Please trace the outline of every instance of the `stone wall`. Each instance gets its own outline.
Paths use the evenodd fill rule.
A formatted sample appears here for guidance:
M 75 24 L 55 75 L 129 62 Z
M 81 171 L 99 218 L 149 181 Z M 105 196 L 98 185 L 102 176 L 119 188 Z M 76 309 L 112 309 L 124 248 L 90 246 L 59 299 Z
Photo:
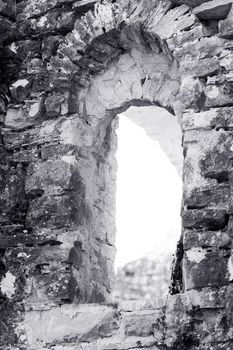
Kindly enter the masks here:
M 1 278 L 1 346 L 5 349 L 71 349 L 78 348 L 99 349 L 161 348 L 166 349 L 230 349 L 232 340 L 232 251 L 232 105 L 232 1 L 228 0 L 177 0 L 97 2 L 89 0 L 9 1 L 1 0 L 0 4 L 1 50 L 0 108 L 1 120 L 1 152 L 0 163 L 1 179 L 0 214 L 1 260 L 0 268 Z M 176 264 L 173 269 L 172 292 L 164 306 L 158 310 L 154 304 L 148 312 L 142 308 L 139 313 L 121 307 L 105 306 L 100 303 L 109 302 L 114 279 L 113 272 L 115 228 L 115 186 L 116 166 L 115 162 L 117 114 L 124 111 L 131 105 L 158 105 L 167 109 L 177 116 L 183 131 L 184 163 L 183 177 L 184 189 L 182 216 L 183 224 L 182 239 L 178 246 Z M 79 303 L 99 303 L 99 306 L 80 306 Z

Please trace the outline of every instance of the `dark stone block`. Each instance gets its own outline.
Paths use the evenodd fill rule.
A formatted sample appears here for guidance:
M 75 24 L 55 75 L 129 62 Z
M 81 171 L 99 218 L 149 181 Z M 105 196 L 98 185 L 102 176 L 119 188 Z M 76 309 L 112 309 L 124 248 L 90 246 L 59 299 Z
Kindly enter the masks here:
M 0 14 L 0 19 L 1 37 L 1 41 L 5 40 L 3 39 L 9 39 L 7 38 L 13 37 L 15 31 L 14 28 L 13 22 L 9 19 L 4 16 L 1 16 Z
M 54 228 L 52 227 L 59 228 L 68 227 L 72 224 L 71 217 L 71 212 L 72 210 L 70 202 L 70 196 L 66 195 L 61 196 L 55 196 L 43 197 L 30 201 L 29 207 L 27 215 L 26 222 L 27 227 L 36 228 Z
M 1 0 L 0 3 L 0 14 L 1 14 L 9 18 L 14 19 L 15 19 L 16 13 L 16 5 L 14 0 Z
M 221 134 L 218 140 L 217 144 L 210 145 L 211 148 L 207 151 L 204 157 L 200 162 L 200 166 L 202 175 L 207 178 L 212 178 L 216 179 L 220 182 L 228 181 L 228 173 L 231 169 L 233 164 L 233 153 L 231 149 L 232 141 L 232 136 L 230 132 L 226 132 Z
M 211 0 L 213 1 L 209 1 L 205 2 L 196 8 L 195 8 L 193 12 L 199 19 L 210 20 L 217 20 L 226 18 L 231 8 L 232 2 L 229 0 Z
M 30 78 L 32 82 L 32 90 L 35 92 L 43 92 L 50 91 L 51 89 L 49 82 L 50 84 L 50 75 L 46 72 L 40 72 L 40 74 L 36 75 L 30 76 Z
M 27 149 L 21 149 L 17 151 L 16 150 L 12 152 L 12 153 L 9 157 L 9 161 L 12 163 L 26 163 L 35 162 L 39 160 L 39 151 L 37 147 L 30 147 Z
M 203 228 L 211 230 L 217 230 L 222 229 L 227 225 L 228 221 L 228 216 L 226 210 L 218 209 L 211 209 L 207 208 L 209 209 L 205 209 L 199 210 L 200 209 L 186 210 L 184 211 L 182 216 L 183 222 L 184 227 L 188 228 L 192 228 L 199 229 Z
M 26 59 L 40 58 L 41 54 L 41 41 L 40 39 L 34 40 L 28 39 L 24 39 L 26 40 L 20 40 L 15 44 L 17 49 L 17 54 L 19 58 L 23 61 Z
M 22 170 L 18 169 L 9 169 L 8 174 L 2 182 L 2 191 L 0 195 L 0 213 L 1 211 L 0 220 L 0 224 L 7 224 L 12 223 L 19 224 L 24 223 L 27 211 L 28 205 L 28 201 L 24 189 L 24 174 Z
M 191 193 L 184 193 L 184 204 L 187 208 L 188 209 L 195 209 L 208 207 L 212 206 L 216 206 L 227 209 L 229 204 L 230 194 L 230 188 L 228 183 L 223 183 L 221 184 L 211 184 L 204 187 L 198 187 L 192 190 Z
M 65 113 L 62 113 L 62 104 L 67 103 L 67 100 L 65 95 L 63 94 L 55 94 L 48 96 L 45 100 L 45 110 L 48 117 L 55 117 Z M 68 111 L 67 109 L 67 111 L 66 114 Z
M 172 3 L 180 5 L 182 4 L 186 4 L 192 7 L 198 6 L 202 4 L 203 3 L 210 1 L 208 0 L 171 0 Z
M 49 59 L 57 53 L 57 50 L 60 44 L 64 41 L 64 37 L 60 35 L 56 35 L 54 36 L 50 36 L 43 38 L 42 47 L 42 56 L 44 60 L 48 60 Z
M 34 128 L 36 129 L 32 129 L 20 132 L 11 132 L 5 128 L 3 136 L 4 140 L 4 145 L 7 150 L 20 149 L 21 146 L 29 145 L 37 140 L 38 140 L 39 128 Z
M 227 265 L 228 267 L 229 250 L 224 250 L 217 251 L 213 250 L 212 252 L 207 251 L 200 248 L 194 251 L 190 250 L 185 253 L 184 264 L 184 271 L 185 289 L 202 288 L 210 286 L 212 287 L 216 286 L 216 287 L 227 284 L 229 282 L 228 277 L 228 272 Z
M 58 303 L 69 302 L 73 300 L 70 300 L 69 284 L 70 278 L 69 274 L 65 272 L 65 273 L 58 270 L 51 273 L 47 273 L 39 275 L 36 278 L 37 292 L 40 291 L 41 295 L 45 295 L 43 302 L 46 302 L 46 298 Z
M 61 193 L 70 188 L 70 182 L 72 175 L 74 171 L 73 166 L 69 164 L 61 159 L 52 159 L 47 161 L 34 163 L 30 164 L 27 170 L 27 175 L 25 181 L 25 189 L 29 196 L 31 192 L 40 190 L 48 195 Z
M 128 315 L 126 315 L 125 320 L 125 330 L 126 336 L 144 337 L 149 336 L 154 333 L 153 332 L 153 323 L 154 325 L 156 311 L 146 310 L 148 311 L 134 312 L 133 312 Z
M 219 36 L 223 38 L 231 39 L 233 36 L 233 22 L 232 17 L 231 19 L 227 19 L 219 22 Z
M 13 101 L 18 103 L 20 102 L 24 102 L 24 101 L 29 95 L 31 91 L 31 83 L 29 80 L 25 79 L 25 83 L 26 82 L 24 86 L 21 85 L 17 86 L 12 85 L 10 89 L 11 93 L 11 94 Z
M 230 249 L 231 245 L 232 239 L 227 232 L 223 231 L 190 230 L 185 229 L 183 235 L 184 250 L 188 250 L 188 249 L 201 247 L 206 249 L 214 247 L 229 249 Z
M 6 349 L 10 346 L 14 347 L 17 341 L 17 336 L 15 332 L 15 329 L 14 324 L 19 321 L 20 317 L 19 315 L 22 310 L 22 303 L 18 302 L 20 303 L 13 302 L 1 296 L 0 301 L 0 311 L 1 315 L 0 328 L 0 342 L 2 349 Z
M 48 160 L 52 158 L 63 157 L 61 156 L 68 155 L 72 155 L 77 154 L 77 148 L 75 145 L 69 144 L 46 144 L 48 145 L 43 145 L 41 148 L 41 158 L 44 160 Z

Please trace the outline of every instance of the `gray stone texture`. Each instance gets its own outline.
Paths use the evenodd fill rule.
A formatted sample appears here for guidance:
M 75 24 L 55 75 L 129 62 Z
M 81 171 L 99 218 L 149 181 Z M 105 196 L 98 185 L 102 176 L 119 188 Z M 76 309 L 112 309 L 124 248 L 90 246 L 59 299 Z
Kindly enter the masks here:
M 29 0 L 18 1 L 0 0 L 0 64 L 0 174 L 1 178 L 0 211 L 0 278 L 0 314 L 0 347 L 5 350 L 40 350 L 44 349 L 63 350 L 140 349 L 205 350 L 231 349 L 233 312 L 232 297 L 233 264 L 232 255 L 232 96 L 232 1 L 168 0 L 99 2 L 88 0 Z M 115 221 L 116 139 L 117 115 L 131 106 L 160 105 L 175 114 L 182 128 L 184 159 L 183 175 L 184 191 L 182 214 L 183 224 L 182 240 L 178 246 L 173 270 L 172 291 L 164 304 L 108 305 L 114 281 L 113 266 L 115 250 Z

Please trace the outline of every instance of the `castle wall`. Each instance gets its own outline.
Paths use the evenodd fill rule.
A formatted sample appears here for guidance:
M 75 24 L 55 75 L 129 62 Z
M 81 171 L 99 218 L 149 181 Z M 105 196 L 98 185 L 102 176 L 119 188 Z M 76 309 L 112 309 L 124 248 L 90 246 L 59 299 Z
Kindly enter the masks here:
M 232 13 L 230 0 L 218 1 L 131 1 L 97 4 L 93 1 L 50 1 L 0 2 L 2 38 L 0 93 L 1 134 L 1 177 L 0 214 L 1 260 L 0 268 L 1 312 L 1 343 L 4 349 L 40 349 L 48 347 L 55 349 L 71 349 L 78 345 L 92 349 L 128 349 L 136 347 L 174 349 L 229 349 L 232 339 L 232 310 L 231 301 L 232 263 L 231 243 L 232 239 L 232 80 Z M 114 279 L 113 272 L 115 229 L 115 186 L 116 166 L 115 162 L 117 115 L 132 105 L 160 105 L 175 114 L 183 133 L 184 164 L 183 175 L 184 189 L 182 215 L 183 228 L 171 285 L 171 294 L 162 308 L 151 307 L 149 312 L 133 313 L 102 304 L 111 301 L 111 292 Z M 83 305 L 96 302 L 99 306 Z

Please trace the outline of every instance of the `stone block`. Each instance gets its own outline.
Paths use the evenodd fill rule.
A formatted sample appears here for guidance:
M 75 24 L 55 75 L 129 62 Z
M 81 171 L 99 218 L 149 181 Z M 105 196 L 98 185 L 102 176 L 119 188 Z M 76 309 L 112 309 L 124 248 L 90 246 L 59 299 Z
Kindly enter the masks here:
M 205 104 L 206 107 L 217 107 L 231 105 L 231 103 L 233 96 L 233 83 L 231 82 L 226 82 L 218 85 L 207 85 L 205 89 L 205 93 L 206 97 Z
M 60 6 L 61 1 L 59 0 L 49 0 L 45 1 L 44 0 L 37 2 L 35 7 L 35 3 L 29 2 L 23 5 L 18 4 L 18 7 L 19 19 L 24 20 L 28 18 L 35 17 L 41 18 L 46 11 L 51 11 L 55 6 L 55 8 Z M 72 4 L 73 0 L 65 0 L 61 2 L 67 5 Z
M 76 146 L 71 144 L 66 144 L 52 143 L 50 144 L 46 144 L 42 146 L 41 147 L 40 151 L 42 160 L 50 160 L 53 158 L 58 158 L 64 156 L 70 156 L 77 155 L 78 151 L 77 147 Z
M 205 209 L 200 209 L 184 210 L 182 217 L 184 227 L 186 228 L 199 229 L 218 230 L 222 229 L 226 226 L 228 222 L 228 218 L 226 210 L 221 209 L 217 209 L 207 208 Z
M 202 175 L 207 178 L 217 179 L 220 183 L 228 180 L 228 174 L 231 169 L 232 165 L 232 158 L 233 156 L 231 148 L 231 136 L 227 137 L 227 135 L 221 135 L 224 137 L 220 137 L 218 144 L 213 144 L 211 148 L 207 149 L 205 154 L 199 163 Z
M 26 79 L 19 79 L 11 85 L 10 89 L 13 99 L 18 102 L 22 102 L 27 98 L 30 93 L 31 81 L 30 83 L 29 79 L 25 78 Z
M 66 75 L 64 75 L 60 73 L 56 74 L 51 72 L 48 77 L 48 75 L 47 74 L 48 80 L 48 84 L 47 88 L 45 87 L 46 90 L 48 87 L 49 85 L 49 90 L 51 91 L 55 91 L 59 93 L 64 97 L 68 96 L 66 92 L 70 91 L 72 82 L 70 78 Z M 34 81 L 35 83 L 35 78 Z M 46 84 L 46 81 L 45 82 Z
M 42 302 L 46 303 L 49 299 L 54 302 L 66 302 L 70 300 L 69 296 L 70 274 L 68 271 L 60 271 L 58 269 L 51 273 L 48 271 L 37 276 L 33 280 L 33 286 L 35 290 L 32 289 L 32 295 L 31 299 L 33 300 L 34 294 L 35 292 L 35 298 L 38 302 Z M 39 293 L 40 297 L 36 297 Z M 30 303 L 30 295 L 28 299 Z
M 218 37 L 212 36 L 210 37 L 205 37 L 199 40 L 192 42 L 186 44 L 182 46 L 175 49 L 174 51 L 174 55 L 179 61 L 184 59 L 186 55 L 190 60 L 195 60 L 207 58 L 217 56 L 215 55 L 221 54 L 223 48 L 226 42 L 226 40 Z
M 223 107 L 221 108 L 216 108 L 211 110 L 198 113 L 184 113 L 182 119 L 182 126 L 184 130 L 205 129 L 217 129 L 215 130 L 224 129 L 228 129 L 232 127 L 233 127 L 233 108 L 231 107 Z
M 3 248 L 7 248 L 16 247 L 23 244 L 23 245 L 28 242 L 29 243 L 33 243 L 34 239 L 35 238 L 31 236 L 33 235 L 29 235 L 27 230 L 24 230 L 24 225 L 22 224 L 9 224 L 11 225 L 6 225 L 0 228 L 0 246 Z
M 3 131 L 4 145 L 7 150 L 11 150 L 18 149 L 23 146 L 26 147 L 26 146 L 30 146 L 30 147 L 36 144 L 36 140 L 38 140 L 38 137 L 40 129 L 38 128 L 34 128 L 29 130 L 18 132 L 11 132 L 7 129 Z
M 14 18 L 15 14 L 14 9 L 14 4 L 13 0 L 1 0 L 0 3 L 0 14 L 6 15 L 7 18 L 8 16 L 12 18 Z
M 194 9 L 193 12 L 199 19 L 214 20 L 218 20 L 226 18 L 231 8 L 232 3 L 233 1 L 231 0 L 213 0 L 204 3 Z
M 66 93 L 62 93 L 64 94 L 57 94 L 49 95 L 45 100 L 45 107 L 46 113 L 48 117 L 54 117 L 67 114 L 68 112 L 68 94 Z
M 224 68 L 226 71 L 230 73 L 233 69 L 233 53 L 229 50 L 224 50 L 220 58 L 220 66 Z M 228 81 L 227 74 L 226 75 L 226 81 Z
M 14 52 L 15 50 L 19 56 L 23 61 L 23 66 L 26 70 L 26 58 L 29 59 L 37 58 L 40 57 L 41 47 L 41 42 L 38 37 L 38 40 L 33 40 L 29 38 L 27 40 L 26 38 L 23 40 L 21 40 L 14 42 L 13 43 Z
M 7 102 L 4 96 L 3 96 L 1 97 L 0 98 L 0 116 L 1 116 L 0 118 L 1 122 L 5 122 L 5 116 L 7 109 Z
M 30 74 L 41 74 L 39 73 L 43 72 L 44 68 L 44 64 L 42 60 L 38 58 L 34 58 L 30 60 L 27 65 L 27 73 Z
M 1 184 L 0 207 L 0 213 L 1 211 L 0 219 L 1 224 L 7 224 L 11 223 L 16 224 L 20 224 L 24 223 L 26 213 L 27 209 L 27 201 L 24 190 L 24 175 L 19 167 L 18 169 L 8 169 L 7 176 L 1 171 Z
M 98 90 L 98 86 L 96 87 L 92 85 L 89 89 L 85 101 L 85 111 L 88 116 L 94 116 L 99 119 L 103 117 L 104 114 L 105 116 L 106 110 L 106 109 L 103 103 L 100 99 L 100 94 Z M 109 91 L 107 96 L 111 96 L 111 93 L 113 93 L 113 89 L 112 85 L 109 84 Z M 105 83 L 103 81 L 103 87 L 102 85 L 101 90 L 105 89 L 104 88 Z M 105 97 L 106 99 L 106 96 L 102 96 Z
M 92 330 L 89 334 L 85 335 L 82 339 L 82 341 L 89 341 L 87 342 L 93 341 L 100 338 L 104 339 L 109 338 L 115 336 L 120 326 L 120 318 L 119 311 L 117 310 L 113 310 L 112 315 L 109 315 L 109 317 L 107 317 L 98 325 L 94 328 Z
M 218 25 L 219 29 L 219 36 L 222 38 L 231 39 L 233 36 L 233 23 L 232 18 L 228 18 L 226 19 L 221 21 L 220 20 Z
M 128 314 L 126 313 L 124 317 L 125 331 L 126 336 L 130 336 L 145 337 L 152 335 L 154 330 L 154 325 L 155 321 L 160 315 L 160 310 L 142 310 L 144 311 L 139 311 L 131 312 Z
M 175 49 L 182 46 L 186 43 L 188 43 L 192 42 L 196 40 L 200 40 L 200 38 L 204 37 L 209 35 L 207 30 L 201 25 L 197 25 L 187 31 L 183 31 L 179 33 L 178 34 L 178 35 L 172 37 L 166 40 L 166 41 L 168 45 L 169 49 L 173 51 Z
M 189 76 L 202 78 L 206 78 L 207 76 L 211 76 L 215 74 L 220 70 L 220 66 L 219 61 L 217 58 L 204 58 L 199 60 L 182 59 L 180 65 L 180 71 L 181 75 L 185 76 Z
M 101 326 L 109 321 L 109 323 L 116 318 L 116 312 L 111 306 L 85 305 L 77 305 L 74 304 L 70 305 L 64 305 L 47 310 L 41 311 L 39 316 L 37 311 L 27 311 L 24 324 L 25 333 L 27 337 L 29 346 L 32 348 L 39 344 L 48 344 L 61 343 L 65 339 L 69 342 L 74 341 L 78 344 L 83 338 L 86 341 L 98 337 L 98 330 L 101 330 Z M 113 332 L 115 332 L 114 328 Z
M 64 41 L 64 40 L 63 36 L 59 35 L 56 35 L 52 36 L 44 37 L 42 43 L 42 56 L 44 60 L 48 60 L 56 53 L 60 43 Z
M 155 23 L 152 22 L 149 29 L 151 33 L 156 34 L 159 38 L 163 40 L 172 37 L 172 35 L 178 32 L 186 29 L 190 27 L 194 24 L 196 20 L 195 17 L 189 14 L 189 7 L 186 5 L 182 5 L 173 9 L 172 9 L 165 14 L 159 22 L 158 23 L 155 19 Z
M 208 0 L 171 0 L 172 3 L 177 4 L 187 4 L 189 6 L 193 7 L 201 5 L 201 4 L 210 1 Z
M 68 57 L 70 60 L 78 65 L 79 65 L 79 62 L 83 56 L 83 55 L 80 54 L 77 49 L 76 46 L 70 46 L 70 45 L 65 43 L 61 43 L 59 46 L 58 51 L 58 55 L 62 55 Z
M 31 91 L 32 89 L 34 93 L 41 93 L 44 97 L 45 92 L 50 91 L 52 90 L 52 86 L 50 86 L 50 75 L 47 70 L 46 72 L 41 72 L 40 74 L 31 76 Z
M 72 210 L 70 200 L 70 196 L 66 195 L 61 196 L 51 196 L 47 197 L 43 196 L 34 200 L 30 201 L 29 208 L 27 214 L 26 222 L 26 226 L 37 229 L 42 228 L 59 228 L 68 227 L 72 224 L 71 217 Z
M 1 15 L 0 16 L 1 37 L 1 41 L 10 37 L 14 35 L 15 34 L 15 30 L 13 26 L 12 25 L 12 21 L 6 17 Z
M 229 250 L 227 249 L 216 250 L 212 249 L 192 248 L 185 252 L 183 263 L 183 277 L 186 290 L 192 289 L 196 289 L 210 286 L 211 287 L 218 287 L 227 284 L 228 280 L 228 270 Z
M 37 119 L 40 115 L 43 107 L 43 98 L 38 98 L 38 99 L 27 101 L 22 105 L 12 105 L 8 107 L 6 116 L 5 121 L 5 125 L 6 127 L 11 129 L 18 130 L 30 128 L 35 124 Z
M 14 252 L 15 257 L 18 257 L 19 260 L 24 260 L 28 266 L 30 265 L 33 269 L 38 268 L 37 275 L 51 273 L 57 270 L 65 273 L 66 269 L 66 264 L 65 264 L 68 260 L 69 252 L 71 247 L 71 243 L 67 244 L 63 242 L 56 240 L 48 239 L 47 241 L 44 237 L 44 240 L 38 242 L 38 246 L 32 247 L 23 247 L 23 246 L 16 248 L 11 251 L 11 255 Z M 30 272 L 33 274 L 35 271 Z M 38 236 L 41 234 L 39 232 Z
M 228 210 L 230 197 L 230 188 L 228 183 L 224 183 L 220 184 L 210 184 L 203 187 L 195 187 L 192 191 L 188 193 L 184 192 L 184 205 L 189 209 L 195 209 L 207 207 L 216 207 Z
M 76 115 L 72 115 L 71 117 L 63 117 L 57 118 L 53 120 L 49 120 L 42 123 L 39 133 L 36 140 L 37 144 L 59 143 L 64 145 L 66 144 L 75 146 L 80 147 L 91 146 L 93 142 L 93 138 L 95 130 L 88 125 L 85 120 L 80 118 Z
M 74 11 L 69 11 L 69 8 L 67 11 L 67 7 L 63 10 L 59 5 L 58 7 L 54 7 L 48 14 L 45 10 L 45 13 L 41 16 L 36 16 L 33 18 L 28 19 L 27 21 L 22 21 L 18 23 L 28 23 L 28 25 L 31 31 L 34 35 L 39 35 L 43 33 L 45 37 L 46 33 L 48 35 L 54 32 L 57 34 L 61 32 L 63 30 L 68 31 L 73 29 L 73 27 L 75 20 Z
M 233 172 L 231 169 L 228 173 L 229 185 L 229 213 L 232 214 L 233 212 Z
M 184 239 L 183 237 L 184 250 L 188 250 L 192 248 L 197 248 L 201 247 L 207 249 L 213 247 L 221 248 L 230 249 L 231 245 L 232 239 L 227 232 L 221 231 L 213 231 L 191 230 L 184 230 Z
M 227 285 L 229 286 L 224 286 L 217 288 L 206 287 L 201 290 L 191 290 L 187 291 L 188 300 L 192 301 L 191 302 L 191 305 L 200 309 L 218 309 L 225 308 L 228 302 L 228 296 L 231 295 L 232 291 L 232 285 Z
M 27 193 L 32 195 L 38 191 L 42 190 L 46 195 L 57 194 L 57 195 L 69 189 L 71 185 L 70 184 L 73 171 L 72 170 L 73 166 L 76 161 L 74 156 L 67 156 L 67 158 L 54 160 L 49 160 L 45 162 L 33 164 L 30 165 L 27 171 L 27 175 L 25 181 L 25 189 Z
M 180 101 L 184 109 L 192 109 L 198 111 L 200 110 L 204 102 L 204 97 L 203 86 L 199 79 L 196 79 L 191 77 L 187 77 L 182 79 L 182 83 L 181 83 L 179 95 Z
M 62 72 L 61 73 L 70 77 L 70 75 L 74 74 L 79 72 L 79 67 L 73 63 L 72 63 L 68 57 L 60 58 L 57 56 L 52 56 L 50 60 L 49 65 L 47 65 L 47 69 L 49 72 L 58 73 Z
M 231 215 L 230 214 L 229 219 L 227 231 L 228 234 L 232 239 L 233 235 L 233 216 Z
M 35 162 L 39 161 L 39 151 L 37 147 L 30 147 L 27 149 L 13 150 L 12 154 L 9 156 L 9 160 L 14 163 L 26 163 Z
M 13 128 L 23 128 L 28 125 L 27 124 L 24 116 L 23 111 L 20 107 L 12 107 L 7 109 L 7 115 L 6 113 L 5 123 L 6 127 Z

